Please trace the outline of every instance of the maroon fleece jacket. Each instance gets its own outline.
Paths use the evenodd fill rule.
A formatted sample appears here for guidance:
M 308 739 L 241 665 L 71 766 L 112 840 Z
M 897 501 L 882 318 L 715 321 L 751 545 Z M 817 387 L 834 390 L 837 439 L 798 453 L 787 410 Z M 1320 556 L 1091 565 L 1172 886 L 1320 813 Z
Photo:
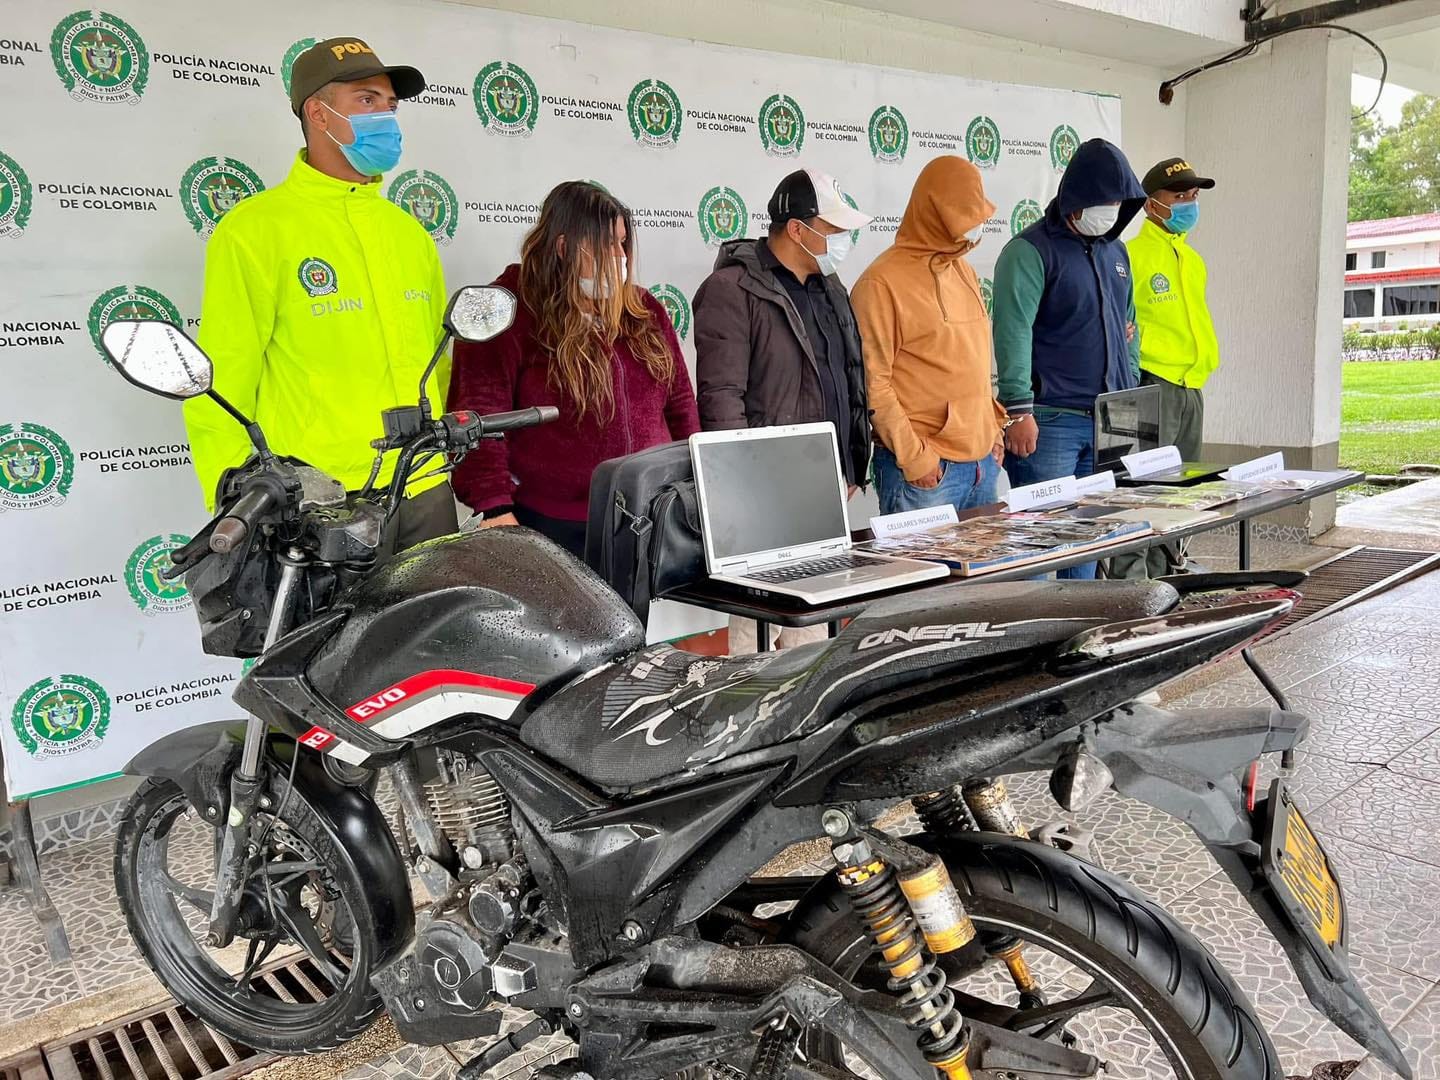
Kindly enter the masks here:
M 616 400 L 613 417 L 596 416 L 593 411 L 577 421 L 577 410 L 547 379 L 547 358 L 534 336 L 534 316 L 522 301 L 511 330 L 485 343 L 456 343 L 447 405 L 448 410 L 471 410 L 483 414 L 548 404 L 561 410 L 558 421 L 487 441 L 468 454 L 454 474 L 452 483 L 460 500 L 477 512 L 512 503 L 560 520 L 582 521 L 587 518 L 589 486 L 593 471 L 600 462 L 686 437 L 699 430 L 696 401 L 679 343 L 664 307 L 647 292 L 643 295 L 646 307 L 661 324 L 676 367 L 669 385 L 656 381 L 623 340 L 616 343 L 611 358 Z M 519 296 L 519 264 L 511 264 L 495 282 Z

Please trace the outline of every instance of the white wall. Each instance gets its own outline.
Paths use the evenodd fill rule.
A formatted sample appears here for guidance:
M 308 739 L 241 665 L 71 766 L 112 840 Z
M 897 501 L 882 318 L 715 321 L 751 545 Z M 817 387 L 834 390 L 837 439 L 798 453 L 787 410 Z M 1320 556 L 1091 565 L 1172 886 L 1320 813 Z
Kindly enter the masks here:
M 1122 98 L 1123 147 L 1139 175 L 1157 160 L 1184 153 L 1185 116 L 1183 88 L 1171 107 L 1160 106 L 1157 99 L 1158 83 L 1172 73 L 969 31 L 924 20 L 870 11 L 830 0 L 481 0 L 454 0 L 454 2 L 750 48 L 991 80 L 1113 94 Z
M 1207 442 L 1240 446 L 1317 447 L 1339 440 L 1340 346 L 1348 165 L 1350 45 L 1319 32 L 1285 37 L 1256 57 L 1192 79 L 1188 104 L 1187 155 L 1221 182 L 1206 195 L 1205 218 L 1193 241 L 1209 265 L 1209 297 L 1221 345 L 1222 365 L 1207 388 Z

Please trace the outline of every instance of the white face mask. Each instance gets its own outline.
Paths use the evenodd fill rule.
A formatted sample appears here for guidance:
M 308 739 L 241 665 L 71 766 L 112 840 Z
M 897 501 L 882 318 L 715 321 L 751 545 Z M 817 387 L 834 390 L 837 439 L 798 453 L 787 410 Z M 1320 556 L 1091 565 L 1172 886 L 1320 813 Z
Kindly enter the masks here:
M 593 299 L 597 297 L 607 298 L 612 294 L 609 282 L 603 278 L 591 277 L 582 277 L 578 283 L 582 294 L 588 298 Z M 628 271 L 627 257 L 623 253 L 618 256 L 618 280 L 623 283 L 627 279 Z
M 973 245 L 977 245 L 981 241 L 983 234 L 984 223 L 982 222 L 964 234 L 964 238 Z
M 821 234 L 801 221 L 799 224 L 825 241 L 827 251 L 817 254 L 811 253 L 816 260 L 818 269 L 822 275 L 831 276 L 838 272 L 838 266 L 850 252 L 853 246 L 852 233 L 845 231 L 830 235 Z
M 1118 222 L 1120 207 L 1116 205 L 1099 205 L 1085 208 L 1075 222 L 1076 230 L 1085 236 L 1098 237 L 1107 234 Z

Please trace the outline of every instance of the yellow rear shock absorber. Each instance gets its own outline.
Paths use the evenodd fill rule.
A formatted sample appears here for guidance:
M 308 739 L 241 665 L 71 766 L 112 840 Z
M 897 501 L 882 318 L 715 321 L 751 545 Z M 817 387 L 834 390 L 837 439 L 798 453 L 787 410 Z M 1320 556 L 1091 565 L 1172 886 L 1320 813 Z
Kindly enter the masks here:
M 854 910 L 881 956 L 881 965 L 889 975 L 888 988 L 901 997 L 908 1027 L 918 1033 L 918 1045 L 926 1059 L 949 1080 L 974 1080 L 967 1063 L 970 1047 L 969 1031 L 930 949 L 932 941 L 948 952 L 972 941 L 976 933 L 939 858 L 901 876 L 862 839 L 844 839 L 832 845 L 838 878 Z M 839 811 L 826 811 L 825 828 L 832 837 L 849 837 L 852 831 L 848 816 Z
M 1022 823 L 1002 779 L 977 778 L 966 782 L 962 789 L 963 798 L 975 821 L 981 830 L 1006 834 L 1029 839 L 1029 833 Z

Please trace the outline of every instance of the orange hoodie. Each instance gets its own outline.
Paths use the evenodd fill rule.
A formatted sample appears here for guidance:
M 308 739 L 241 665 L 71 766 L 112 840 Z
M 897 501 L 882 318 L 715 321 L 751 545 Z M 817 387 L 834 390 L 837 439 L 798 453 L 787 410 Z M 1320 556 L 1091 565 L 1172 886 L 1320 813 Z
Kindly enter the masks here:
M 979 169 L 959 156 L 941 156 L 926 165 L 917 179 L 893 246 L 876 258 L 851 291 L 862 340 L 869 402 L 877 439 L 893 453 L 907 480 L 914 481 L 934 472 L 942 460 L 974 462 L 989 453 L 999 438 L 1006 413 L 993 396 L 991 327 L 975 271 L 962 256 L 973 247 L 963 235 L 991 217 L 996 207 L 986 199 Z

